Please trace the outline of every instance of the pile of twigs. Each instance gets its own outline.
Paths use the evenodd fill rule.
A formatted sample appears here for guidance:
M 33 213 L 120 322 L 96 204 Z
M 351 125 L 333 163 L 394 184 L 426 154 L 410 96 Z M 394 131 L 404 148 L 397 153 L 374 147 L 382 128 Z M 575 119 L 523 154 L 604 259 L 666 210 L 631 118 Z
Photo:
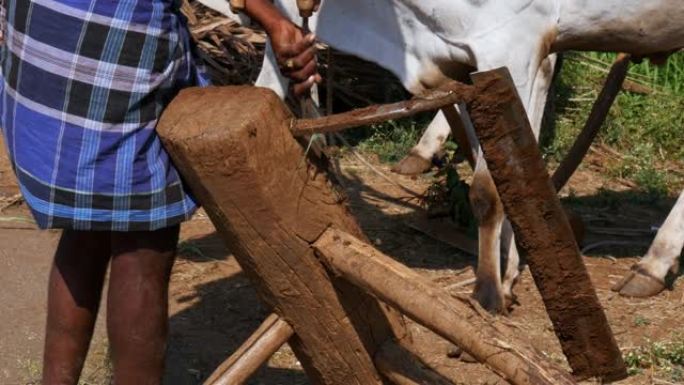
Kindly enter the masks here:
M 261 29 L 241 26 L 233 20 L 200 4 L 199 2 L 185 0 L 181 10 L 188 20 L 188 24 L 192 37 L 198 48 L 198 54 L 203 60 L 214 84 L 222 85 L 254 83 L 258 74 L 263 56 L 263 48 L 266 37 Z

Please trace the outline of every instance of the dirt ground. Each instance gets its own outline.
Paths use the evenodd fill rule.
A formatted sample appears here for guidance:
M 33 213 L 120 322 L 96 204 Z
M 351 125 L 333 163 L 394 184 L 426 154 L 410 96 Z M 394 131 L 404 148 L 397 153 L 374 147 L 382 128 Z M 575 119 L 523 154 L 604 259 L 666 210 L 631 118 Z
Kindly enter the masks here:
M 223 360 L 244 341 L 268 313 L 228 250 L 223 245 L 207 217 L 201 212 L 182 227 L 181 252 L 173 271 L 171 289 L 170 341 L 165 384 L 199 384 Z M 583 246 L 594 245 L 585 260 L 620 347 L 626 351 L 653 341 L 664 341 L 684 332 L 681 320 L 684 309 L 684 285 L 676 281 L 673 288 L 652 299 L 626 299 L 613 293 L 610 288 L 645 250 L 653 234 L 651 226 L 661 223 L 668 210 L 667 205 L 636 200 L 628 192 L 629 183 L 605 179 L 591 166 L 597 162 L 590 159 L 563 194 L 572 194 L 571 207 L 583 217 L 588 230 Z M 17 192 L 7 160 L 0 156 L 0 209 L 0 220 L 0 238 L 0 319 L 0 385 L 36 384 L 40 376 L 42 338 L 45 314 L 45 286 L 51 258 L 59 232 L 33 230 L 18 218 L 29 216 L 25 206 L 10 203 Z M 467 293 L 473 288 L 465 283 L 472 277 L 476 258 L 408 226 L 407 221 L 423 213 L 419 203 L 405 191 L 375 174 L 349 155 L 343 159 L 344 179 L 352 208 L 364 229 L 379 249 L 412 267 L 453 293 Z M 526 268 L 515 291 L 519 302 L 510 314 L 510 320 L 531 343 L 556 362 L 566 364 L 529 272 Z M 449 344 L 415 324 L 411 324 L 415 341 L 425 362 L 461 384 L 501 384 L 506 383 L 480 365 L 462 362 L 444 356 Z M 284 346 L 249 384 L 287 385 L 308 384 L 300 365 L 289 349 Z M 82 384 L 107 384 L 110 371 L 102 313 L 83 377 Z M 619 384 L 683 383 L 672 377 L 661 377 L 651 370 L 644 370 Z M 390 177 L 416 191 L 423 192 L 430 182 L 428 178 Z M 598 192 L 602 187 L 615 192 L 608 197 Z M 387 166 L 377 166 L 389 175 Z M 618 242 L 603 245 L 606 240 Z

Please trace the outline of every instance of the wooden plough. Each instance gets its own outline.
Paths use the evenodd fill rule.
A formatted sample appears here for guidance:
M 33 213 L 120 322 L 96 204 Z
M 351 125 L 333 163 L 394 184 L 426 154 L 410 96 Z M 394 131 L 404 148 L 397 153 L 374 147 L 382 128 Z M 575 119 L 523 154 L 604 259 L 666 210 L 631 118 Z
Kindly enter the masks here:
M 312 383 L 329 385 L 374 384 L 447 384 L 451 382 L 422 363 L 411 353 L 411 341 L 403 316 L 407 316 L 455 344 L 513 384 L 573 384 L 577 380 L 595 376 L 609 381 L 627 376 L 624 363 L 592 285 L 529 126 L 525 112 L 505 69 L 476 74 L 472 86 L 454 82 L 436 91 L 407 102 L 371 107 L 318 119 L 296 120 L 272 91 L 251 87 L 194 88 L 182 91 L 165 112 L 157 128 L 167 150 L 234 256 L 273 312 L 252 337 L 207 380 L 206 384 L 241 384 L 284 343 L 289 342 Z M 330 132 L 461 103 L 467 105 L 491 172 L 522 251 L 527 253 L 531 270 L 575 379 L 519 338 L 509 325 L 489 316 L 467 299 L 455 298 L 370 245 L 344 203 L 344 198 L 327 174 L 327 160 L 308 153 L 296 138 L 314 133 Z

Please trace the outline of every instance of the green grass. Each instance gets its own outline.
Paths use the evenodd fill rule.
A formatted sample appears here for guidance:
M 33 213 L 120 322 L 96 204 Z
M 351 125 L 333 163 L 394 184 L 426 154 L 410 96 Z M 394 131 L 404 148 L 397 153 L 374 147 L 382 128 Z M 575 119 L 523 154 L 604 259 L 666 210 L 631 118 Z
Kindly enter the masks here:
M 601 158 L 601 170 L 607 176 L 631 181 L 637 186 L 632 195 L 622 193 L 618 195 L 633 202 L 649 203 L 664 202 L 668 196 L 678 194 L 684 184 L 684 51 L 671 56 L 664 66 L 658 67 L 645 60 L 639 64 L 631 64 L 627 80 L 627 89 L 620 92 L 595 142 L 610 152 Z M 551 163 L 560 161 L 574 141 L 586 120 L 590 110 L 600 91 L 606 76 L 615 58 L 615 53 L 565 53 L 561 71 L 556 81 L 549 105 L 554 108 L 547 110 L 541 141 L 543 155 Z M 428 112 L 418 117 L 386 122 L 346 133 L 346 137 L 363 151 L 377 154 L 379 161 L 393 163 L 405 156 L 416 143 L 425 128 L 434 115 Z M 444 178 L 445 173 L 439 173 L 435 179 L 435 191 L 443 191 L 446 197 L 460 196 L 463 191 L 452 191 L 443 187 L 453 185 Z M 603 191 L 598 194 L 599 199 L 611 201 L 615 198 Z M 445 153 L 453 156 L 454 149 L 447 146 Z
M 425 197 L 426 204 L 430 207 L 442 206 L 446 206 L 452 220 L 466 230 L 467 235 L 473 238 L 477 237 L 477 223 L 473 215 L 469 202 L 469 186 L 461 177 L 456 168 L 452 167 L 447 167 L 435 175 L 434 181 L 427 191 Z M 447 149 L 447 152 L 451 151 Z
M 25 385 L 36 385 L 40 384 L 42 375 L 42 362 L 36 359 L 30 358 L 27 358 L 19 360 L 18 365 L 23 375 L 23 380 Z
M 661 89 L 676 94 L 680 95 L 684 94 L 684 54 L 680 52 L 671 56 L 665 65 L 661 66 L 655 66 L 645 61 L 640 64 L 632 66 L 631 74 L 635 77 L 641 77 L 654 88 Z M 603 56 L 608 56 L 604 54 Z
M 655 66 L 645 59 L 641 64 L 631 64 L 627 82 L 644 90 L 649 94 L 622 91 L 613 106 L 597 140 L 615 150 L 617 156 L 603 165 L 608 175 L 633 181 L 646 193 L 658 196 L 673 194 L 684 184 L 684 126 L 684 52 L 673 54 L 664 66 Z M 549 161 L 559 161 L 569 148 L 582 127 L 601 88 L 615 55 L 604 53 L 565 53 L 561 74 L 557 80 L 552 98 L 555 107 L 542 134 L 543 153 Z M 395 162 L 401 159 L 417 141 L 433 114 L 424 114 L 418 118 L 386 122 L 357 130 L 347 136 L 363 150 L 374 153 L 384 162 Z M 680 172 L 670 172 L 673 166 Z
M 357 129 L 345 135 L 353 143 L 358 143 L 358 147 L 361 151 L 375 153 L 382 162 L 393 163 L 398 161 L 410 152 L 409 151 L 417 142 L 428 123 L 434 114 L 422 114 L 415 117 L 389 121 Z
M 645 317 L 640 315 L 636 315 L 638 316 L 635 316 L 634 323 L 635 326 L 646 326 L 652 323 L 651 322 L 651 321 Z
M 684 382 L 684 337 L 681 335 L 675 335 L 671 340 L 658 342 L 648 341 L 645 345 L 626 351 L 623 355 L 626 364 L 630 375 L 635 375 L 648 370 L 655 377 L 678 383 Z
M 668 169 L 674 164 L 680 169 L 684 163 L 684 53 L 677 53 L 670 58 L 665 66 L 657 67 L 646 61 L 631 66 L 627 80 L 651 92 L 647 94 L 623 91 L 619 94 L 597 139 L 616 151 L 617 158 L 605 165 L 610 175 L 631 180 L 646 192 L 657 195 L 673 193 L 681 186 L 681 174 L 669 173 Z M 562 69 L 556 84 L 554 97 L 555 112 L 545 130 L 542 140 L 544 153 L 549 159 L 559 161 L 570 147 L 585 121 L 613 60 L 616 55 L 601 53 L 570 53 L 565 55 Z

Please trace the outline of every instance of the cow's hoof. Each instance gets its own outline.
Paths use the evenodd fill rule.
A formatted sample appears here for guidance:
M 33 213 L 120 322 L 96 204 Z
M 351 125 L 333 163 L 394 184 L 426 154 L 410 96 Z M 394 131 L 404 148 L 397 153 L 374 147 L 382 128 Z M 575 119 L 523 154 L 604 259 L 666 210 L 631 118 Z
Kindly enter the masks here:
M 400 161 L 394 166 L 392 167 L 392 171 L 399 174 L 408 175 L 418 175 L 426 172 L 430 170 L 432 166 L 432 162 L 419 156 L 415 154 L 409 154 Z
M 622 281 L 613 286 L 612 290 L 619 292 L 620 295 L 628 297 L 636 297 L 643 298 L 655 296 L 664 290 L 666 286 L 664 281 L 652 276 L 643 270 L 635 266 L 623 279 Z
M 517 284 L 520 278 L 520 274 L 519 272 L 513 276 L 507 272 L 502 283 L 503 294 L 505 302 L 505 306 L 508 311 L 512 309 L 514 305 L 519 305 L 518 299 L 513 291 L 513 287 Z
M 508 314 L 505 300 L 502 292 L 493 284 L 476 282 L 472 297 L 474 299 L 487 311 L 492 314 L 501 314 L 505 315 Z
M 507 311 L 511 309 L 514 305 L 516 306 L 520 304 L 517 299 L 517 297 L 514 293 L 510 292 L 511 293 L 505 293 L 504 296 L 505 303 L 505 307 Z

